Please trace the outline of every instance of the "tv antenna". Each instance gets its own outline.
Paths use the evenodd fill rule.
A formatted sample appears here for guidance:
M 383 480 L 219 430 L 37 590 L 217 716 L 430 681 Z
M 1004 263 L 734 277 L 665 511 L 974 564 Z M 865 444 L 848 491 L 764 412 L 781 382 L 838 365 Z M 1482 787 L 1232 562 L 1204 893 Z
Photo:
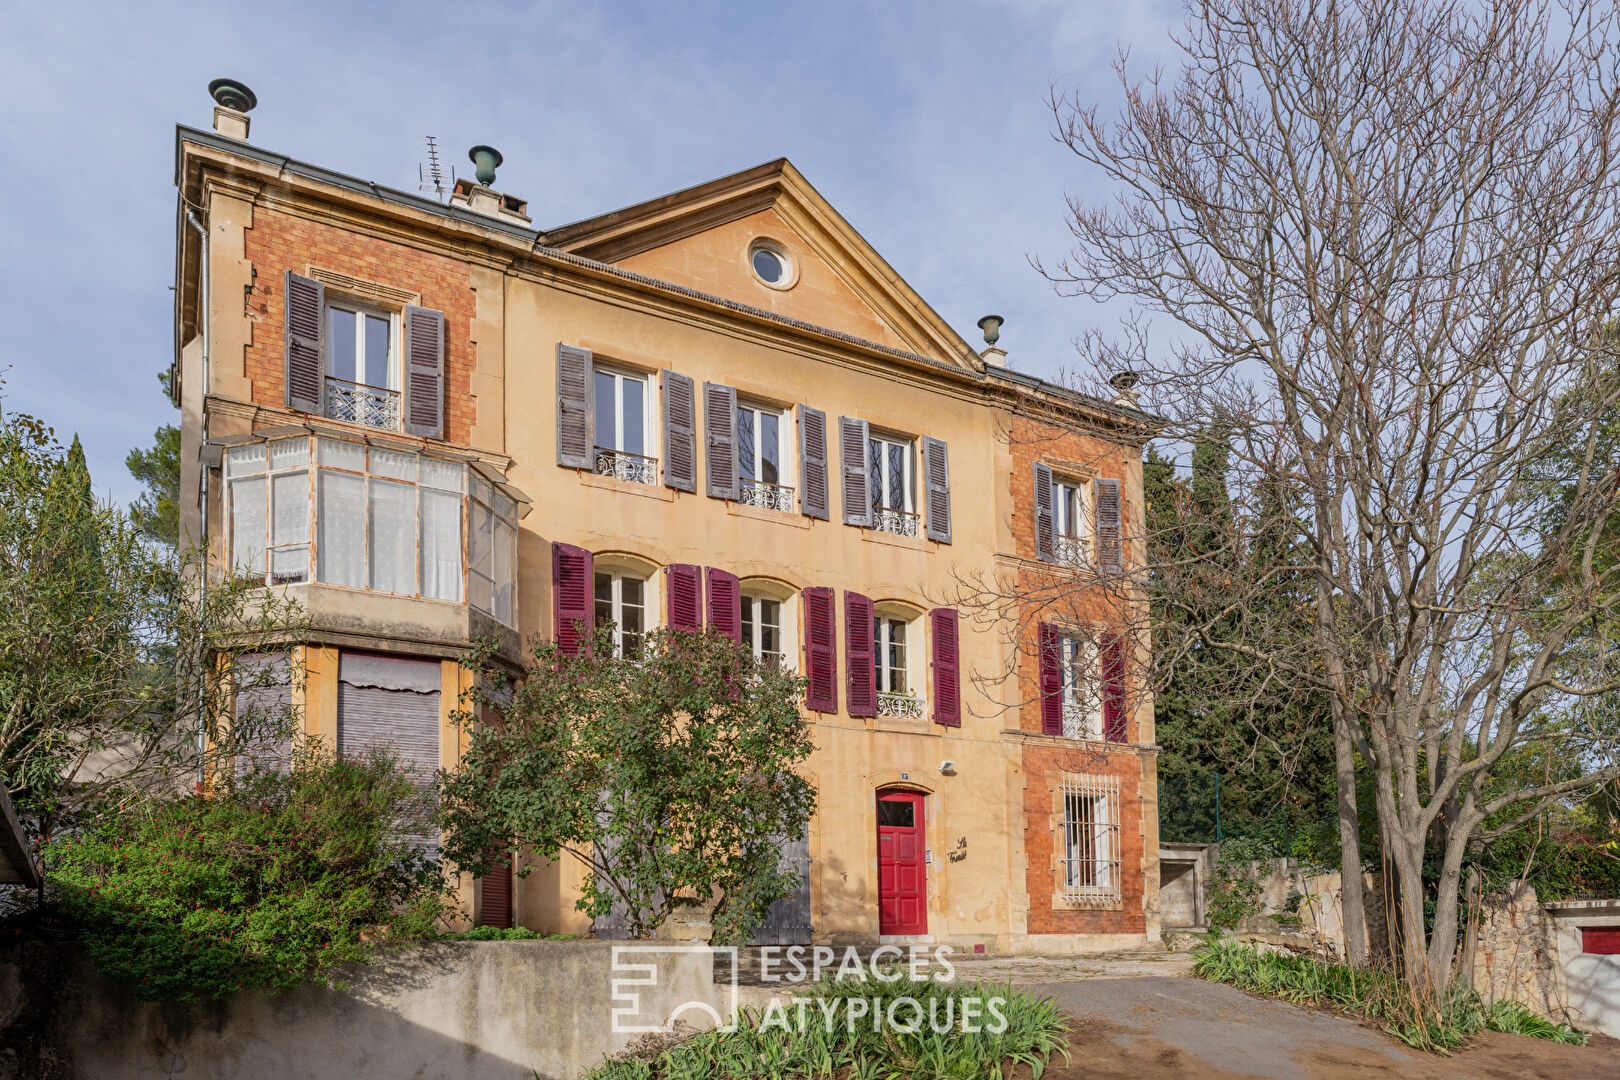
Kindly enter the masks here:
M 445 180 L 445 166 L 441 160 L 435 135 L 428 134 L 424 136 L 426 143 L 427 161 L 419 165 L 420 190 L 426 192 L 431 191 L 442 202 L 447 190 L 455 185 L 456 178 L 453 166 L 449 167 L 449 184 Z

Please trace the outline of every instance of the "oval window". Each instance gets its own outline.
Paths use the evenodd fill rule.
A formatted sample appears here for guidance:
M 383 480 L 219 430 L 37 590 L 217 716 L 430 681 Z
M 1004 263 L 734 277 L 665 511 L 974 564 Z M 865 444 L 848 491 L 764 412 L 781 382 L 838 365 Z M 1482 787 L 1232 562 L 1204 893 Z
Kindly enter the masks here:
M 786 288 L 792 285 L 792 266 L 786 253 L 780 246 L 768 241 L 758 241 L 749 250 L 749 259 L 752 270 L 762 283 L 775 288 Z

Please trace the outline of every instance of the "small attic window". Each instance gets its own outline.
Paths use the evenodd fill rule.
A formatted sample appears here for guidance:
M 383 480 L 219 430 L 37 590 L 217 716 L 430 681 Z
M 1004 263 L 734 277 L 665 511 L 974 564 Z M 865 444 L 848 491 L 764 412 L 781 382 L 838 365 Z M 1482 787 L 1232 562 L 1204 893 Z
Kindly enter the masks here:
M 762 283 L 772 288 L 781 289 L 791 288 L 795 281 L 794 265 L 783 247 L 772 240 L 761 238 L 755 240 L 749 248 L 748 260 L 755 275 Z

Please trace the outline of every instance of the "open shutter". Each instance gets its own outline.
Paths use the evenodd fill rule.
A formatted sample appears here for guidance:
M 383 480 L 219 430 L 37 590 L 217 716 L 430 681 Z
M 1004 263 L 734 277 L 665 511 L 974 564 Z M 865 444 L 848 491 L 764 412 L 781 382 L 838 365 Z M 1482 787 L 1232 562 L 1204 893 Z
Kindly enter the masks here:
M 845 590 L 844 594 L 847 689 L 847 707 L 850 717 L 876 717 L 876 691 L 874 645 L 874 604 L 868 597 Z
M 711 628 L 737 642 L 741 642 L 740 601 L 740 582 L 736 576 L 720 569 L 709 567 L 706 572 L 707 576 L 708 622 Z
M 1116 574 L 1123 572 L 1121 491 L 1119 479 L 1099 478 L 1093 480 L 1096 514 L 1096 556 L 1098 567 L 1102 572 Z
M 845 524 L 870 527 L 872 523 L 872 508 L 869 488 L 870 480 L 870 454 L 869 425 L 865 420 L 840 417 L 839 434 L 842 476 L 841 495 L 843 520 Z
M 662 372 L 662 401 L 664 432 L 664 482 L 667 487 L 692 493 L 696 492 L 696 459 L 695 436 L 696 414 L 694 380 L 665 368 Z
M 1050 624 L 1040 623 L 1037 629 L 1042 730 L 1044 734 L 1061 735 L 1063 731 L 1062 712 L 1062 680 L 1059 633 Z
M 445 404 L 444 367 L 446 336 L 445 318 L 441 311 L 416 306 L 406 306 L 403 317 L 405 362 L 404 429 L 406 434 L 435 439 L 443 437 Z
M 553 632 L 560 649 L 567 654 L 577 654 L 583 640 L 590 634 L 593 620 L 593 559 L 591 553 L 583 549 L 560 543 L 553 543 Z
M 285 401 L 288 408 L 320 414 L 325 375 L 324 322 L 324 286 L 319 282 L 288 270 L 284 276 Z
M 923 466 L 926 494 L 926 535 L 928 539 L 947 544 L 951 542 L 951 507 L 947 443 L 925 435 L 922 440 Z
M 559 465 L 590 470 L 594 469 L 592 422 L 593 402 L 592 352 L 586 349 L 559 343 L 557 351 L 557 459 Z
M 801 404 L 798 408 L 800 449 L 801 511 L 806 516 L 827 521 L 830 517 L 828 479 L 826 416 L 824 412 Z
M 702 627 L 702 580 L 700 568 L 694 565 L 674 564 L 665 569 L 667 588 L 668 626 L 672 629 L 699 631 Z
M 739 496 L 738 465 L 738 452 L 736 434 L 736 391 L 733 387 L 705 382 L 704 414 L 706 435 L 706 490 L 710 497 L 737 500 Z
M 957 727 L 961 726 L 959 636 L 959 620 L 957 610 L 941 608 L 930 611 L 934 687 L 934 702 L 933 719 L 938 724 Z
M 1055 518 L 1053 476 L 1049 466 L 1037 461 L 1033 467 L 1034 527 L 1034 538 L 1036 557 L 1043 561 L 1055 561 Z
M 1104 736 L 1110 742 L 1127 742 L 1127 723 L 1124 638 L 1119 634 L 1106 633 L 1101 635 L 1099 645 L 1102 687 L 1102 701 Z
M 818 587 L 803 590 L 806 674 L 806 707 L 814 711 L 831 713 L 837 711 L 835 601 L 833 589 Z

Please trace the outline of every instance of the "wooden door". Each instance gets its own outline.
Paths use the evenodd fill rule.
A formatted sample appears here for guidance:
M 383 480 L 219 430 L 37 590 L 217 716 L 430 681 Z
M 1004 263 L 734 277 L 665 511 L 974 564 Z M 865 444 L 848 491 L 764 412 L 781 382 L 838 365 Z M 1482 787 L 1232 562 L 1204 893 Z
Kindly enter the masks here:
M 925 858 L 924 796 L 915 792 L 894 791 L 879 793 L 877 807 L 878 833 L 878 864 L 880 903 L 880 935 L 918 935 L 927 933 Z

